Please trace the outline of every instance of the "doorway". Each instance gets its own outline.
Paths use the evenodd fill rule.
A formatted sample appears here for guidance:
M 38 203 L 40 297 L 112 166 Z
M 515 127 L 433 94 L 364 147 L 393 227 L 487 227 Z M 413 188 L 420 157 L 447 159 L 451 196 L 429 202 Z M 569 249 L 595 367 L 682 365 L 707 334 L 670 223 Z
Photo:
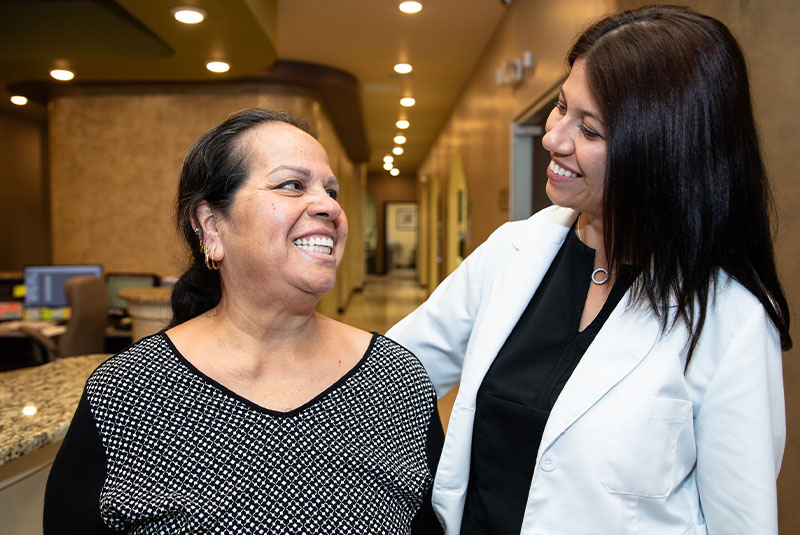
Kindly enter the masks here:
M 416 202 L 409 202 L 391 201 L 385 203 L 385 247 L 384 247 L 386 274 L 393 277 L 410 278 L 416 278 L 416 267 L 418 255 L 418 206 Z
M 542 146 L 542 138 L 545 132 L 545 123 L 558 96 L 562 81 L 550 90 L 516 119 L 511 123 L 511 169 L 509 190 L 510 194 L 510 220 L 526 219 L 538 211 L 552 204 L 546 194 L 546 169 L 551 157 Z

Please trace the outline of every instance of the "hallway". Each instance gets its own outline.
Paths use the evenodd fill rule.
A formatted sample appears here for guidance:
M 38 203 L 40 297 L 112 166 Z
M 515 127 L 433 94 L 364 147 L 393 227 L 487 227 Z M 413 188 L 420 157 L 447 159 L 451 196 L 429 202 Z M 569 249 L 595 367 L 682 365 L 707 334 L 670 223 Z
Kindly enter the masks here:
M 415 280 L 413 270 L 394 270 L 390 276 L 368 275 L 363 290 L 353 294 L 345 312 L 336 316 L 338 320 L 368 331 L 373 331 L 383 334 L 393 325 L 413 310 L 426 299 L 427 293 Z M 457 389 L 456 388 L 438 401 L 439 411 L 445 431 Z

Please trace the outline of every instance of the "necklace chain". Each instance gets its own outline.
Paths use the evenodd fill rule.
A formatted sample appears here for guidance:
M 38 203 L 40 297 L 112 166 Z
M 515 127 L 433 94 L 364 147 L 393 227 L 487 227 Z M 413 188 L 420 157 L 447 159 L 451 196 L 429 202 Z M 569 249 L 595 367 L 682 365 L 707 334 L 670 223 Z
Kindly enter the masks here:
M 602 285 L 608 282 L 610 277 L 608 269 L 602 267 L 598 267 L 592 271 L 591 276 L 591 282 L 597 285 Z M 581 236 L 579 216 L 578 220 L 576 224 L 576 233 L 579 240 L 584 243 Z M 601 279 L 598 279 L 598 274 L 602 274 L 605 276 Z

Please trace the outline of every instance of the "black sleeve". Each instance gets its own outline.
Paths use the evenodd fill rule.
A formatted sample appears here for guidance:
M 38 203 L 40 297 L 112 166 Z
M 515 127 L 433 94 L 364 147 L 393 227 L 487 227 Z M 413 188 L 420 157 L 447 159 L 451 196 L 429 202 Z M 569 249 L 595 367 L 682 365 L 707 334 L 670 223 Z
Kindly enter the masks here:
M 66 535 L 79 534 L 86 535 L 119 533 L 106 526 L 101 519 L 99 502 L 100 492 L 106 477 L 106 456 L 89 405 L 85 391 L 84 393 L 63 442 L 56 456 L 48 478 L 45 493 L 43 523 L 43 535 Z
M 428 425 L 426 447 L 427 460 L 431 476 L 435 476 L 444 441 L 444 433 L 436 401 L 434 401 L 434 408 Z M 433 482 L 431 484 L 425 494 L 421 508 L 417 513 L 411 525 L 411 534 L 416 535 L 441 535 L 444 531 L 434 511 L 431 503 Z

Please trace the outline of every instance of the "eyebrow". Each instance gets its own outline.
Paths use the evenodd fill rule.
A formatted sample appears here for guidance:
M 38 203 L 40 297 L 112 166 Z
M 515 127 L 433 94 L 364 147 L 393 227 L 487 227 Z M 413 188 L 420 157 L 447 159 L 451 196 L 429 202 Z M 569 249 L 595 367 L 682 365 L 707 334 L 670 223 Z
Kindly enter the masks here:
M 288 170 L 300 175 L 305 178 L 310 178 L 311 174 L 311 171 L 305 168 L 289 165 L 281 165 L 270 171 L 267 175 L 271 175 L 284 170 Z
M 601 117 L 594 113 L 589 111 L 578 108 L 578 112 L 583 115 L 592 118 L 597 121 L 602 125 L 604 125 L 604 122 Z M 560 89 L 560 93 L 564 100 L 567 101 L 567 99 L 562 86 Z

